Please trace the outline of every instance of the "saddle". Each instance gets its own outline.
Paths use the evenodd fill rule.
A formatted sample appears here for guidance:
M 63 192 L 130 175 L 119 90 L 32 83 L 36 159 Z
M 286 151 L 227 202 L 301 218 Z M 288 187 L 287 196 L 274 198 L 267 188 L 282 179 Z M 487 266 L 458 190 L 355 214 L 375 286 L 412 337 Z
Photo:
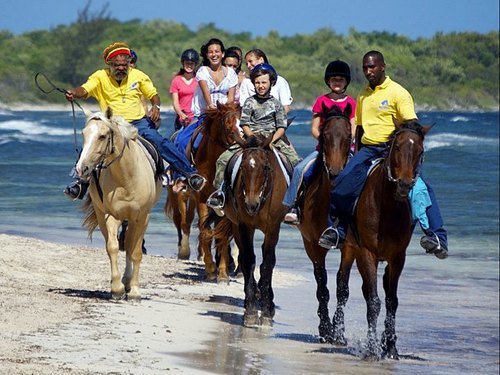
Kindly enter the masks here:
M 196 128 L 193 133 L 188 144 L 187 144 L 185 152 L 186 157 L 190 160 L 193 165 L 194 163 L 196 153 L 203 137 L 203 133 L 202 132 L 203 128 L 203 124 L 202 124 Z
M 139 141 L 138 144 L 143 150 L 148 159 L 149 162 L 154 172 L 156 178 L 160 177 L 168 166 L 168 163 L 163 160 L 161 156 L 159 151 L 156 146 L 144 138 L 140 136 L 138 138 Z
M 238 174 L 241 161 L 242 157 L 243 149 L 238 149 L 231 157 L 228 162 L 225 168 L 224 177 L 224 186 L 226 190 L 233 186 L 235 180 Z M 293 172 L 293 167 L 288 158 L 277 149 L 273 147 L 272 150 L 277 159 L 279 165 L 285 177 L 288 187 L 290 184 L 290 180 L 292 176 Z

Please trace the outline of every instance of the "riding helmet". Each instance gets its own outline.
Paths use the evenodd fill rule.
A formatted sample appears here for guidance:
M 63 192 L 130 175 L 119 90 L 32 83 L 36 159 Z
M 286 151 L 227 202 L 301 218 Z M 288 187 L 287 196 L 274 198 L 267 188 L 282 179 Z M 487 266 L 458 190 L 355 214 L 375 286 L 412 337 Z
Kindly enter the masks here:
M 184 51 L 181 56 L 181 62 L 188 61 L 193 62 L 196 64 L 200 63 L 199 62 L 199 55 L 196 50 L 192 49 L 188 49 Z
M 253 84 L 256 77 L 261 75 L 264 74 L 269 74 L 271 83 L 271 87 L 272 85 L 273 87 L 277 80 L 277 74 L 274 68 L 269 64 L 265 63 L 261 63 L 261 64 L 256 65 L 252 70 L 250 74 L 250 78 Z
M 336 60 L 329 63 L 325 71 L 324 80 L 327 86 L 329 86 L 328 82 L 330 78 L 334 76 L 338 76 L 345 77 L 347 82 L 346 89 L 351 80 L 351 76 L 350 69 L 349 65 L 345 62 L 340 60 Z

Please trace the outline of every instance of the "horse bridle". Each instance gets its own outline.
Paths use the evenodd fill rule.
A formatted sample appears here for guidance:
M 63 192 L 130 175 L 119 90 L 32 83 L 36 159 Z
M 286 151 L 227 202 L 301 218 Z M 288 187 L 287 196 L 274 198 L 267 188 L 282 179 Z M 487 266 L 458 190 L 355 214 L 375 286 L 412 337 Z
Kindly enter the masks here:
M 222 142 L 218 139 L 213 139 L 209 134 L 209 139 L 210 139 L 215 142 L 221 144 L 224 148 L 228 148 L 234 144 L 234 142 L 230 142 L 226 129 L 225 124 L 226 119 L 231 115 L 235 115 L 239 113 L 238 109 L 233 111 L 229 111 L 225 113 L 224 114 L 221 118 L 219 124 L 219 125 L 222 130 L 222 134 L 223 134 L 225 139 Z
M 323 126 L 329 121 L 336 118 L 340 118 L 346 120 L 350 125 L 350 120 L 347 116 L 341 115 L 330 115 L 332 116 L 328 116 L 324 121 Z M 328 166 L 326 162 L 326 159 L 323 152 L 323 146 L 325 145 L 322 145 L 322 150 L 323 156 L 322 154 L 323 162 L 323 166 L 328 176 L 329 173 L 329 170 Z M 349 142 L 349 144 L 351 144 L 352 140 L 352 134 L 351 132 L 348 138 Z M 323 144 L 324 142 L 324 137 L 323 139 Z M 346 163 L 347 165 L 347 161 L 346 159 Z
M 268 151 L 262 149 L 257 147 L 252 147 L 245 150 L 257 150 L 261 151 L 265 154 L 266 160 L 265 164 L 263 167 L 265 174 L 265 178 L 260 190 L 260 202 L 259 206 L 262 206 L 266 201 L 269 196 L 271 189 L 268 188 L 272 183 L 272 178 L 270 178 L 271 174 L 270 172 L 272 169 L 269 162 L 269 155 Z M 245 184 L 243 179 L 242 184 L 242 188 L 243 194 L 245 197 Z M 241 165 L 240 168 L 241 170 Z M 270 183 L 271 180 L 271 184 Z
M 387 174 L 387 177 L 390 182 L 397 182 L 399 181 L 392 176 L 391 167 L 391 157 L 394 144 L 398 135 L 404 132 L 411 132 L 418 135 L 419 137 L 423 137 L 416 130 L 404 128 L 397 131 L 392 138 L 389 148 L 389 153 L 386 158 L 385 166 Z M 424 160 L 424 152 L 422 154 L 416 168 L 415 177 L 411 181 L 411 186 L 414 186 L 417 180 L 420 175 L 420 166 Z
M 113 129 L 109 128 L 110 130 L 110 134 L 108 138 L 106 146 L 103 152 L 101 153 L 102 157 L 101 161 L 98 162 L 94 170 L 100 170 L 105 169 L 121 158 L 122 155 L 126 146 L 126 142 L 125 141 L 123 147 L 118 155 L 112 160 L 105 164 L 104 162 L 107 155 L 111 155 L 115 152 L 114 137 L 114 133 Z M 101 120 L 100 118 L 96 117 L 92 120 Z

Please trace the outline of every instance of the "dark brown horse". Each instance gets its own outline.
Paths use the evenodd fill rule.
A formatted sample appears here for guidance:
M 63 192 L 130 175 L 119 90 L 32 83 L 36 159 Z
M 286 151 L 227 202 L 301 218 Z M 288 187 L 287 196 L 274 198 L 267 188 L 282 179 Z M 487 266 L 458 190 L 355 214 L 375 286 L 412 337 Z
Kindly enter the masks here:
M 250 142 L 243 146 L 239 168 L 232 186 L 226 193 L 225 213 L 231 222 L 235 241 L 239 249 L 239 263 L 244 277 L 245 307 L 243 322 L 245 326 L 265 325 L 270 327 L 275 313 L 274 296 L 272 288 L 272 274 L 276 261 L 275 250 L 279 237 L 280 225 L 287 209 L 281 203 L 287 188 L 287 182 L 276 155 L 269 145 L 272 139 L 272 135 L 265 140 L 261 139 L 258 143 Z M 256 259 L 254 249 L 254 236 L 256 228 L 264 233 L 264 241 L 262 245 L 262 263 L 260 267 L 260 278 L 257 285 L 254 275 Z M 260 319 L 258 314 L 259 306 L 261 311 Z M 221 238 L 228 237 L 226 232 Z
M 333 180 L 341 171 L 347 162 L 351 141 L 351 124 L 349 118 L 351 114 L 351 106 L 349 105 L 344 112 L 335 106 L 331 110 L 324 107 L 322 116 L 326 119 L 320 130 L 319 144 L 320 150 L 317 161 L 315 173 L 299 198 L 299 208 L 302 214 L 298 227 L 301 233 L 306 252 L 313 265 L 313 270 L 317 286 L 316 295 L 319 303 L 318 314 L 320 320 L 319 329 L 319 335 L 322 342 L 333 342 L 332 324 L 330 320 L 328 307 L 329 299 L 329 291 L 327 285 L 326 256 L 329 251 L 318 245 L 318 241 L 323 229 L 327 227 L 328 211 Z
M 215 247 L 220 259 L 218 269 L 211 250 L 213 239 L 213 233 L 210 224 L 207 220 L 209 209 L 205 202 L 210 194 L 215 190 L 212 184 L 215 174 L 217 158 L 234 143 L 235 137 L 239 137 L 237 123 L 240 116 L 240 106 L 234 103 L 224 104 L 217 103 L 217 108 L 207 110 L 204 121 L 193 135 L 188 151 L 189 155 L 197 169 L 199 174 L 207 178 L 207 183 L 203 189 L 197 193 L 191 191 L 171 195 L 168 199 L 175 199 L 175 202 L 166 202 L 166 213 L 170 203 L 174 207 L 172 214 L 179 233 L 182 232 L 181 240 L 189 244 L 189 235 L 188 228 L 193 220 L 193 216 L 188 205 L 195 202 L 199 219 L 198 227 L 200 231 L 198 249 L 198 257 L 203 256 L 207 280 L 229 281 L 229 274 L 228 270 L 229 258 L 228 248 L 230 239 L 220 239 L 215 242 Z M 201 142 L 189 152 L 194 141 L 197 136 L 201 136 Z M 215 225 L 228 219 L 218 219 Z
M 349 295 L 348 283 L 350 270 L 355 259 L 363 281 L 362 290 L 367 306 L 368 335 L 367 358 L 379 359 L 381 355 L 398 359 L 396 344 L 395 320 L 398 303 L 397 291 L 399 278 L 404 267 L 407 247 L 410 241 L 413 229 L 408 194 L 416 181 L 424 150 L 424 136 L 431 126 L 422 127 L 414 121 L 397 127 L 392 139 L 388 155 L 383 163 L 376 168 L 368 178 L 358 201 L 350 228 L 342 250 L 341 262 L 337 277 L 337 309 L 333 319 L 335 338 L 344 341 L 344 319 L 343 310 Z M 380 261 L 387 262 L 383 278 L 386 310 L 385 327 L 380 345 L 376 334 L 377 320 L 382 306 L 377 292 L 377 266 Z

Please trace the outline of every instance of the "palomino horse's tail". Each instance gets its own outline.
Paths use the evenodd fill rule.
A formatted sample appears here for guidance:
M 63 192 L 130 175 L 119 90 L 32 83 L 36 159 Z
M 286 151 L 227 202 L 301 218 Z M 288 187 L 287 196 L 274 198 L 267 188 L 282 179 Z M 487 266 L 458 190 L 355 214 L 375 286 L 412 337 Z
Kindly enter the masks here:
M 92 234 L 97 227 L 98 225 L 97 217 L 92 203 L 92 198 L 91 200 L 90 194 L 87 194 L 87 198 L 82 207 L 82 209 L 85 215 L 82 225 L 84 227 L 88 230 L 88 235 L 90 239 L 92 238 Z

